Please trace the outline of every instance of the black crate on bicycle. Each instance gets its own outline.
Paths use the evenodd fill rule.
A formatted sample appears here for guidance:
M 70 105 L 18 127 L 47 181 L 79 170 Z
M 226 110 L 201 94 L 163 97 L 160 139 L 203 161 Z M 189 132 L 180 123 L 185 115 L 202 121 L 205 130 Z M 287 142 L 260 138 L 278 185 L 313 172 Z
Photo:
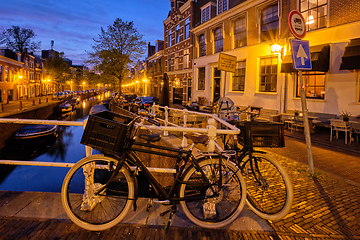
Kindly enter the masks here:
M 284 134 L 284 126 L 282 123 L 266 122 L 245 121 L 241 121 L 236 123 L 237 127 L 241 130 L 238 136 L 238 142 L 242 145 L 248 147 L 285 147 Z
M 81 140 L 81 144 L 89 146 L 93 148 L 101 151 L 105 153 L 109 153 L 117 155 L 127 146 L 129 137 L 130 137 L 131 127 L 132 126 L 128 124 L 132 121 L 131 117 L 119 114 L 109 111 L 104 111 L 89 115 L 88 121 Z

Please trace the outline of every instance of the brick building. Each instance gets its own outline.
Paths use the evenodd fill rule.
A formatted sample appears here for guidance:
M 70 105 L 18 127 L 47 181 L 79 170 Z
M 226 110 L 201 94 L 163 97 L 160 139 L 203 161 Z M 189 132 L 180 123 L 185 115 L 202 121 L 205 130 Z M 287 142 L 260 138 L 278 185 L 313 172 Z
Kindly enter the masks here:
M 164 41 L 160 40 L 155 41 L 155 46 L 150 45 L 150 43 L 148 43 L 148 56 L 146 59 L 146 85 L 148 89 L 148 94 L 152 96 L 154 96 L 160 98 L 161 93 L 162 89 L 164 69 L 165 65 L 164 56 Z
M 288 30 L 287 19 L 288 11 L 295 9 L 302 13 L 306 21 L 307 33 L 304 40 L 309 40 L 312 66 L 312 71 L 303 71 L 303 78 L 309 112 L 315 112 L 337 114 L 345 109 L 357 116 L 360 112 L 360 83 L 358 71 L 360 67 L 360 2 L 355 0 L 338 1 L 334 0 L 282 0 L 278 1 L 250 0 L 245 1 L 218 0 L 210 1 L 194 11 L 193 16 L 201 17 L 190 31 L 193 38 L 193 67 L 192 100 L 202 97 L 207 98 L 209 102 L 214 102 L 221 96 L 229 97 L 239 106 L 261 106 L 266 109 L 271 109 L 283 112 L 290 110 L 301 110 L 300 89 L 300 83 L 297 72 L 292 67 L 289 39 L 294 38 Z M 235 56 L 237 60 L 235 73 L 226 72 L 217 70 L 220 52 Z M 280 45 L 281 49 L 280 53 L 270 50 L 273 44 Z

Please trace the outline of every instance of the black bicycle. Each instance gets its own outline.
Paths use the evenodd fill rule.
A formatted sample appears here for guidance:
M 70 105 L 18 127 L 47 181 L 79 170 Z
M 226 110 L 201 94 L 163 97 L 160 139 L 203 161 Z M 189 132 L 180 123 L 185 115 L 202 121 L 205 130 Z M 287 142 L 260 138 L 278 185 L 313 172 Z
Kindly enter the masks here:
M 222 140 L 225 150 L 234 150 L 236 154 L 230 155 L 230 159 L 235 163 L 241 171 L 246 183 L 247 189 L 247 197 L 246 202 L 249 207 L 254 213 L 263 218 L 269 220 L 277 220 L 281 219 L 287 215 L 291 208 L 293 200 L 293 188 L 289 177 L 286 171 L 277 160 L 264 151 L 257 149 L 259 147 L 284 147 L 285 142 L 284 137 L 283 123 L 276 123 L 260 121 L 254 121 L 260 114 L 261 108 L 253 108 L 249 107 L 240 111 L 232 108 L 228 108 L 226 104 L 220 103 L 225 105 L 226 109 L 221 112 L 222 116 L 230 123 L 240 129 L 240 134 L 235 137 L 232 135 L 223 135 Z M 246 114 L 245 121 L 241 121 L 240 114 Z
M 139 129 L 144 126 L 143 122 L 145 118 L 132 118 L 111 112 L 105 111 L 90 116 L 81 142 L 105 153 L 85 157 L 74 165 L 67 174 L 64 180 L 61 192 L 61 200 L 66 213 L 71 220 L 80 227 L 94 231 L 104 230 L 112 227 L 121 221 L 132 208 L 136 211 L 136 202 L 142 189 L 139 187 L 138 176 L 143 175 L 151 187 L 158 202 L 171 205 L 170 218 L 176 211 L 176 206 L 179 202 L 187 217 L 193 222 L 201 227 L 214 228 L 225 226 L 236 219 L 245 205 L 246 193 L 245 182 L 241 173 L 233 162 L 229 161 L 220 154 L 205 154 L 200 158 L 196 159 L 192 153 L 194 142 L 188 150 L 155 145 L 154 143 L 162 138 L 158 135 L 150 135 L 138 134 Z M 162 186 L 141 159 L 142 152 L 173 158 L 176 163 L 173 183 L 169 186 Z M 203 139 L 199 138 L 195 143 L 203 142 Z M 144 142 L 137 141 L 140 137 Z

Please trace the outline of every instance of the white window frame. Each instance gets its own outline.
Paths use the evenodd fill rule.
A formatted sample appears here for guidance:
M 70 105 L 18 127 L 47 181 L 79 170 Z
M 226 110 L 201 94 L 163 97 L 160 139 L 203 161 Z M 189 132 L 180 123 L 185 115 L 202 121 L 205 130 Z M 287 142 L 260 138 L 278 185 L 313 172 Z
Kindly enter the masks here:
M 229 10 L 229 0 L 217 0 L 216 10 L 217 14 L 218 15 L 228 10 Z M 220 3 L 221 1 L 222 5 L 221 4 L 222 8 L 220 12 L 219 9 L 220 11 L 219 7 L 219 1 Z M 227 5 L 227 6 L 225 10 L 224 9 L 223 4 L 225 1 Z

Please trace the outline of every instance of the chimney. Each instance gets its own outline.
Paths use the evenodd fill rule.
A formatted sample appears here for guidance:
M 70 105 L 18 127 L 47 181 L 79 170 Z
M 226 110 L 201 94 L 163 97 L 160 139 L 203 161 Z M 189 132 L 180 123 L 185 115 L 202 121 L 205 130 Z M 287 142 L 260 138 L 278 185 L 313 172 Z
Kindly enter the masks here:
M 51 50 L 53 50 L 54 42 L 54 40 L 51 40 Z

